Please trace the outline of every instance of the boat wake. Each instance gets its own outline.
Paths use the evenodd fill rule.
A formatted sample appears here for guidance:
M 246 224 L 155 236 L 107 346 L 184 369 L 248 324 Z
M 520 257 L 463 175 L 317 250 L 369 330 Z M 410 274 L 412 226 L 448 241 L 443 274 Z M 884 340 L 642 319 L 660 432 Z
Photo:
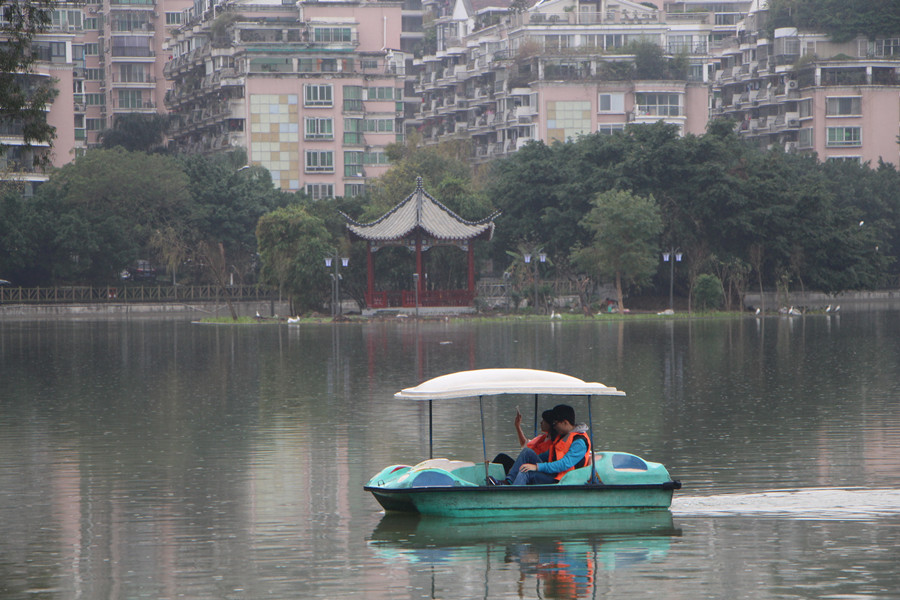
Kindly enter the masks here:
M 745 494 L 726 494 L 707 496 L 676 496 L 671 506 L 672 513 L 679 517 L 731 515 L 758 515 L 785 516 L 796 519 L 824 520 L 869 520 L 886 516 L 900 516 L 900 490 L 890 489 L 847 488 L 806 488 L 798 489 L 775 490 Z

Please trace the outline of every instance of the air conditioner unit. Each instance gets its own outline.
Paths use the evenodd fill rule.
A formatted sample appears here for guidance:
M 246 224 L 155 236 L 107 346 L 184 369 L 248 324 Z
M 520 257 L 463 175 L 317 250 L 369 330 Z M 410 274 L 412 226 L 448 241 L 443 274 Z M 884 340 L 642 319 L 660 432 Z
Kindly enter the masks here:
M 798 119 L 789 119 L 787 122 L 788 127 L 799 127 L 800 124 Z
M 785 151 L 788 152 L 792 152 L 797 150 L 797 142 L 787 142 L 785 145 Z
M 798 82 L 795 80 L 789 80 L 787 83 L 787 89 L 797 89 L 798 87 Z
M 78 78 L 82 76 L 82 74 L 80 70 L 76 68 L 77 69 L 73 69 L 73 77 Z

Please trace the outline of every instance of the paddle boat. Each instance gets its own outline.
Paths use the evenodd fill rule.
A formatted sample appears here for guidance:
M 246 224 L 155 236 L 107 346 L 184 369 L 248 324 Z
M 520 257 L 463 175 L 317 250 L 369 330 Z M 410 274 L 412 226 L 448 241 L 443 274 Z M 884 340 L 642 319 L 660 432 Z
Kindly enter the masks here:
M 503 465 L 488 461 L 484 430 L 484 397 L 534 395 L 536 415 L 538 395 L 587 397 L 588 433 L 591 438 L 591 397 L 596 396 L 625 396 L 624 392 L 597 382 L 589 382 L 564 374 L 538 370 L 502 368 L 465 371 L 441 376 L 395 394 L 394 398 L 429 402 L 429 459 L 414 465 L 395 464 L 382 469 L 364 486 L 387 512 L 414 513 L 447 517 L 468 517 L 524 515 L 581 515 L 619 510 L 669 509 L 674 491 L 681 488 L 681 482 L 672 479 L 664 466 L 626 452 L 604 450 L 593 452 L 593 464 L 569 471 L 557 484 L 519 486 L 507 485 L 491 485 L 491 479 L 500 480 L 506 476 Z M 484 463 L 433 457 L 432 403 L 475 397 L 479 399 Z

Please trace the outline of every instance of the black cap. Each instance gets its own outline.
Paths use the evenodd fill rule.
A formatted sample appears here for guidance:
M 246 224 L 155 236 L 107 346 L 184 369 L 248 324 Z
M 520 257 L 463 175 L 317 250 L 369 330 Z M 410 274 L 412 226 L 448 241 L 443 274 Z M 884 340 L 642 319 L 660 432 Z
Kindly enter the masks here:
M 554 421 L 567 421 L 574 426 L 575 423 L 575 411 L 571 406 L 563 404 L 553 407 Z

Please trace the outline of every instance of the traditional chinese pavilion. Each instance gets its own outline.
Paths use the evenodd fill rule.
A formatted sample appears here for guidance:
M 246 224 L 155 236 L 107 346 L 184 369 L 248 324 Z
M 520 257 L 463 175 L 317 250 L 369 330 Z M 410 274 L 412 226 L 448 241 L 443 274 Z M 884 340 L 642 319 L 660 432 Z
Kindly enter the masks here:
M 475 294 L 474 240 L 491 239 L 494 228 L 494 220 L 499 213 L 495 213 L 485 219 L 475 222 L 465 221 L 423 190 L 422 177 L 418 177 L 415 191 L 404 200 L 374 222 L 362 224 L 345 215 L 351 240 L 365 240 L 367 244 L 367 278 L 366 303 L 369 308 L 432 306 L 468 306 L 472 304 Z M 468 285 L 466 290 L 426 290 L 423 266 L 423 253 L 434 246 L 457 246 L 468 254 Z M 415 290 L 376 291 L 374 264 L 375 256 L 378 250 L 390 246 L 405 246 L 415 253 Z

